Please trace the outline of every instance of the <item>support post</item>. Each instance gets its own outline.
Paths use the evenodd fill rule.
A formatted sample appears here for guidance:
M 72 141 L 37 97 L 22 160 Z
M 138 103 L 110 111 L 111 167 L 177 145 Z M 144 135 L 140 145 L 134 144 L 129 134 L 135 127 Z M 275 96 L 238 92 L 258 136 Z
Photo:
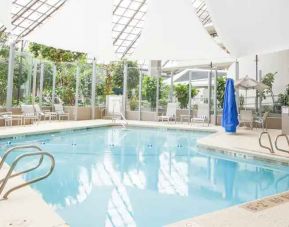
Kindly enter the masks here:
M 80 74 L 80 70 L 79 66 L 77 66 L 76 75 L 76 84 L 75 99 L 74 117 L 74 120 L 77 121 L 78 117 L 78 103 L 79 91 L 79 87 L 80 77 L 79 79 Z
M 159 111 L 159 91 L 160 93 L 159 89 L 159 86 L 160 82 L 159 84 L 160 80 L 159 82 L 161 71 L 161 69 L 158 69 L 157 72 L 157 79 L 156 77 L 157 81 L 156 94 L 156 120 L 158 119 Z
M 126 109 L 127 93 L 127 87 L 128 71 L 128 65 L 126 61 L 124 63 L 124 70 L 123 75 L 124 73 L 123 89 L 123 97 L 122 112 L 124 113 L 122 113 L 125 118 L 126 116 Z
M 255 58 L 256 64 L 256 81 L 259 81 L 258 74 L 259 70 L 258 69 L 258 64 L 259 58 L 258 60 L 258 55 L 256 55 L 256 60 Z M 258 109 L 258 91 L 256 90 L 255 102 L 256 112 L 257 114 L 259 110 Z
M 189 74 L 189 101 L 188 105 L 189 115 L 190 116 L 189 119 L 191 119 L 191 101 L 192 97 L 191 96 L 192 90 L 192 86 L 191 82 L 192 78 L 192 71 L 190 71 Z
M 10 46 L 9 57 L 8 74 L 7 89 L 6 104 L 6 108 L 7 110 L 11 110 L 12 106 L 13 92 L 13 83 L 14 77 L 15 59 L 15 43 L 11 43 Z
M 173 101 L 174 87 L 173 72 L 171 72 L 170 79 L 171 79 L 170 83 L 171 81 L 170 88 L 170 100 L 171 104 Z
M 239 79 L 239 63 L 236 59 L 235 66 L 235 81 L 238 81 Z M 236 89 L 236 97 L 237 109 L 239 113 L 240 111 L 239 112 L 240 107 L 239 94 L 239 89 Z
M 39 105 L 42 106 L 42 99 L 43 93 L 44 77 L 44 63 L 41 63 L 40 72 L 40 81 L 39 96 Z
M 260 95 L 259 100 L 259 105 L 260 117 L 262 113 L 262 108 L 263 110 L 262 105 L 262 95 Z M 259 81 L 262 82 L 262 70 L 259 70 Z
M 214 85 L 214 124 L 217 125 L 217 81 L 218 75 L 218 71 L 216 68 L 215 72 Z
M 139 75 L 139 122 L 141 119 L 141 109 L 142 95 L 142 70 L 140 70 Z
M 36 92 L 37 74 L 38 65 L 37 61 L 34 62 L 33 73 L 33 77 L 32 92 L 32 103 L 34 106 L 35 102 Z
M 96 89 L 96 62 L 94 58 L 93 63 L 92 68 L 93 66 L 92 75 L 92 83 L 91 87 L 92 85 L 91 92 L 92 90 L 91 95 L 91 113 L 92 119 L 95 119 L 95 105 Z
M 31 93 L 31 85 L 32 79 L 33 67 L 33 63 L 31 59 L 31 64 L 29 64 L 28 73 L 26 84 L 25 96 L 26 102 L 27 103 L 29 102 Z
M 53 76 L 52 91 L 52 106 L 54 105 L 55 101 L 55 94 L 56 82 L 56 78 L 57 70 L 56 65 L 53 65 Z
M 211 106 L 212 90 L 211 92 L 212 84 L 212 74 L 213 66 L 211 61 L 210 68 L 210 72 L 208 74 L 208 126 L 211 122 Z

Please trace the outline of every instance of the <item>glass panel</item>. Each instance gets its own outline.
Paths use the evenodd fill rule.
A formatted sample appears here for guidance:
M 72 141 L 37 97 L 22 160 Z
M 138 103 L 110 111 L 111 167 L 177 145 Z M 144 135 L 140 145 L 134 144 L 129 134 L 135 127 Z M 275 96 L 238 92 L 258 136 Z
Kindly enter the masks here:
M 127 85 L 128 97 L 128 101 L 127 110 L 132 111 L 138 111 L 139 109 L 139 75 L 140 75 L 138 67 L 128 67 L 128 81 Z M 135 115 L 135 120 L 138 119 L 138 114 L 136 117 Z
M 80 67 L 80 75 L 79 94 L 79 101 L 78 106 L 89 107 L 91 106 L 91 95 L 92 77 L 92 72 L 93 68 L 92 64 L 82 64 Z
M 43 86 L 42 103 L 42 108 L 49 110 L 51 109 L 52 105 L 52 98 L 53 80 L 53 64 L 48 62 L 47 62 L 45 63 L 44 64 L 44 79 Z
M 30 76 L 32 73 L 32 59 L 28 54 L 24 53 L 17 52 L 15 55 L 15 66 L 14 70 L 13 91 L 13 106 L 15 106 L 19 107 L 23 103 L 27 104 L 31 103 L 31 98 L 27 97 L 29 93 L 28 93 L 27 89 L 29 89 L 28 85 Z
M 5 108 L 6 100 L 7 84 L 8 66 L 9 49 L 5 48 L 1 48 L 0 51 L 0 88 L 1 86 L 0 93 L 0 108 Z
M 73 64 L 65 63 L 60 63 L 62 64 L 58 64 L 57 68 L 56 85 L 56 100 L 58 100 L 58 102 L 63 102 L 64 105 L 69 106 L 73 106 L 75 105 L 75 101 L 76 81 L 76 74 L 77 66 Z

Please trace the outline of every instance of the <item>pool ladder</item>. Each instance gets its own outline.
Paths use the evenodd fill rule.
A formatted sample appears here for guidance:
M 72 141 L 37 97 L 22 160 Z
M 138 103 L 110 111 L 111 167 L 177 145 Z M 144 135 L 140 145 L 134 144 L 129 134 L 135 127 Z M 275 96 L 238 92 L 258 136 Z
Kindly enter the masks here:
M 112 121 L 115 122 L 116 122 L 117 119 L 118 121 L 117 116 L 120 116 L 121 120 L 125 121 L 124 122 L 120 122 L 122 126 L 122 127 L 126 128 L 126 127 L 128 124 L 127 120 L 123 114 L 119 112 L 113 112 L 113 114 Z
M 264 148 L 270 151 L 270 153 L 275 153 L 272 141 L 271 136 L 268 131 L 264 131 L 260 134 L 259 139 L 259 143 L 260 147 Z M 289 150 L 286 150 L 279 147 L 278 142 L 281 137 L 284 137 L 286 140 L 289 148 L 289 139 L 287 135 L 285 134 L 281 134 L 277 136 L 274 143 L 275 144 L 275 148 L 279 151 L 289 153 Z M 269 143 L 270 147 L 266 146 L 262 143 L 262 138 L 264 135 L 268 135 L 267 136 Z
M 0 199 L 7 199 L 9 194 L 19 189 L 45 179 L 53 172 L 55 165 L 55 160 L 53 156 L 49 153 L 42 150 L 39 146 L 35 145 L 25 145 L 23 146 L 19 146 L 13 147 L 7 150 L 4 154 L 0 163 L 0 172 L 4 164 L 4 163 L 11 153 L 18 150 L 33 150 L 26 153 L 24 153 L 16 157 L 9 168 L 8 167 L 8 171 L 3 179 L 0 179 Z M 46 156 L 50 161 L 50 167 L 46 173 L 41 176 L 38 177 L 24 183 L 19 184 L 9 189 L 4 193 L 4 188 L 5 190 L 9 181 L 9 180 L 15 177 L 32 171 L 35 170 L 41 166 Z M 14 171 L 16 167 L 20 160 L 23 160 L 28 157 L 39 157 L 39 159 L 38 164 L 33 167 L 17 172 Z

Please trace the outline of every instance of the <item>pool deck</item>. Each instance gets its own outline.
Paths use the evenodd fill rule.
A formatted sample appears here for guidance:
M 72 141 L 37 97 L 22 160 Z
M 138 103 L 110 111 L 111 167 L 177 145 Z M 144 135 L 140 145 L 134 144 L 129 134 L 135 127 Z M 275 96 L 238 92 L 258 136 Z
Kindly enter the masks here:
M 284 163 L 289 163 L 289 154 L 282 152 L 277 152 L 271 155 L 268 150 L 260 147 L 258 141 L 260 130 L 239 129 L 237 135 L 231 135 L 224 133 L 221 127 L 212 126 L 208 127 L 200 125 L 191 126 L 186 123 L 180 124 L 157 122 L 128 121 L 130 126 L 147 127 L 161 127 L 188 130 L 198 130 L 212 132 L 216 132 L 199 140 L 197 145 L 207 148 L 212 149 L 217 151 L 222 150 L 231 154 L 240 154 L 243 156 L 257 157 L 260 159 L 273 160 Z M 170 225 L 168 227 L 241 227 L 245 226 L 256 227 L 262 226 L 263 227 L 289 227 L 289 216 L 286 214 L 289 209 L 289 195 L 287 200 L 283 198 L 283 202 L 273 205 L 269 203 L 268 207 L 257 212 L 253 212 L 240 206 L 236 206 L 194 218 Z M 8 200 L 0 200 L 0 227 L 16 226 L 27 227 L 61 227 L 68 226 L 44 201 L 41 197 L 41 195 L 29 187 L 26 187 L 11 194 Z M 0 138 L 7 138 L 16 136 L 36 134 L 53 132 L 62 130 L 79 129 L 92 127 L 111 126 L 116 125 L 110 120 L 92 120 L 88 121 L 77 121 L 46 122 L 33 125 L 22 126 L 4 127 L 0 127 Z M 273 141 L 277 135 L 281 133 L 280 130 L 269 130 Z M 23 182 L 18 176 L 10 182 L 11 186 Z M 5 166 L 4 170 L 0 170 L 0 179 L 6 173 L 8 166 Z M 263 205 L 264 199 L 256 203 L 255 206 Z M 282 147 L 286 148 L 286 144 L 283 140 L 280 143 Z M 278 202 L 281 195 L 276 195 Z M 264 144 L 268 144 L 266 140 L 264 140 Z

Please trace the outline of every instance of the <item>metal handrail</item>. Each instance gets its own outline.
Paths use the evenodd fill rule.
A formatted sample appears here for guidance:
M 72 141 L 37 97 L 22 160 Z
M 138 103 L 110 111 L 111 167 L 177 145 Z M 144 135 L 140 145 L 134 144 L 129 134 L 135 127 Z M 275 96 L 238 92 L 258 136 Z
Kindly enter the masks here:
M 22 145 L 24 146 L 19 146 L 13 147 L 7 150 L 4 154 L 1 161 L 0 162 L 0 171 L 4 164 L 4 163 L 11 152 L 21 149 L 30 149 L 32 148 L 37 150 L 38 151 L 42 151 L 42 150 L 39 146 L 35 145 Z M 12 174 L 10 177 L 11 178 L 21 175 L 28 172 L 32 171 L 36 169 L 42 164 L 44 158 L 45 157 L 41 156 L 37 165 L 36 166 L 26 170 Z M 4 179 L 0 179 L 0 183 L 5 179 L 3 178 Z
M 21 155 L 18 157 L 16 159 L 12 164 L 1 185 L 0 190 L 0 195 L 1 195 L 7 183 L 11 177 L 14 170 L 20 160 L 26 157 L 36 156 L 40 156 L 42 159 L 45 155 L 46 156 L 50 159 L 51 163 L 51 165 L 49 171 L 45 174 L 39 177 L 24 183 L 14 187 L 10 189 L 3 195 L 3 199 L 7 199 L 9 194 L 12 192 L 21 188 L 37 182 L 42 180 L 48 177 L 52 172 L 55 166 L 55 160 L 53 156 L 50 153 L 46 152 L 36 152 L 31 153 L 28 153 Z
M 285 134 L 281 134 L 277 136 L 275 140 L 275 146 L 278 151 L 289 153 L 289 150 L 285 150 L 280 148 L 278 145 L 278 139 L 281 137 L 285 137 L 288 145 L 289 147 L 289 139 L 287 135 Z
M 123 114 L 119 112 L 113 112 L 113 116 L 115 116 L 115 114 L 116 114 L 120 115 L 122 119 L 122 120 L 126 123 L 121 125 L 124 127 L 126 127 L 128 124 L 127 120 Z M 116 121 L 115 117 L 113 117 L 113 121 Z
M 264 148 L 270 151 L 270 153 L 275 153 L 274 150 L 270 134 L 266 131 L 264 131 L 260 134 L 259 139 L 259 143 L 260 147 Z M 270 147 L 268 147 L 262 144 L 262 139 L 263 135 L 264 135 L 267 134 L 270 145 Z

